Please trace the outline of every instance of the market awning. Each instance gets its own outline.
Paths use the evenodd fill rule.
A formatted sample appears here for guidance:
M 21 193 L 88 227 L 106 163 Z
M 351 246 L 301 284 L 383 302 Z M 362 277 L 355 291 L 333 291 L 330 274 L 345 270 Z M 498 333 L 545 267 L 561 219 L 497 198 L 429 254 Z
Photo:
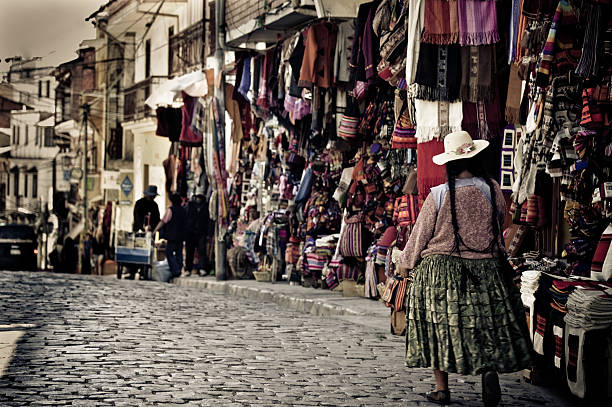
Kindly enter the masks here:
M 55 132 L 60 133 L 67 134 L 74 138 L 78 138 L 82 134 L 84 130 L 81 125 L 81 123 L 77 123 L 75 120 L 71 119 L 58 124 L 55 127 Z M 92 127 L 88 125 L 88 135 L 93 137 L 94 132 Z
M 200 71 L 196 71 L 191 73 L 166 81 L 145 100 L 145 104 L 154 109 L 158 106 L 163 105 L 172 105 L 176 96 L 182 91 L 193 97 L 201 97 L 206 96 L 208 89 L 208 84 L 204 72 Z

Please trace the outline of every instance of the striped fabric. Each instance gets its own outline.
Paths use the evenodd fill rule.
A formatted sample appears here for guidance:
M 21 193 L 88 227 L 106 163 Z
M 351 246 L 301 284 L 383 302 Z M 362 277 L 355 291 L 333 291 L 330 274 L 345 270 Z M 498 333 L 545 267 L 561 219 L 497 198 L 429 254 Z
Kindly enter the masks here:
M 327 263 L 327 257 L 319 255 L 315 253 L 306 253 L 306 268 L 309 274 L 313 274 L 317 275 L 321 272 Z
M 396 224 L 401 227 L 407 226 L 414 225 L 418 216 L 419 210 L 418 195 L 405 195 L 396 199 L 393 219 Z
M 496 1 L 492 0 L 458 0 L 459 38 L 459 44 L 463 46 L 470 45 L 480 45 L 496 43 L 500 40 L 497 25 L 497 20 Z
M 425 10 L 424 29 L 420 40 L 425 43 L 436 44 L 452 44 L 457 42 L 459 32 L 459 28 L 457 12 L 457 0 L 425 0 Z
M 559 29 L 563 26 L 572 27 L 577 23 L 572 7 L 567 0 L 560 0 L 554 15 L 549 31 L 547 39 L 541 53 L 541 60 L 537 70 L 536 82 L 539 86 L 543 87 L 547 85 L 551 74 L 551 70 L 555 52 L 555 46 L 564 49 L 570 48 L 574 45 L 570 42 L 568 44 L 568 38 L 557 38 Z
M 610 249 L 612 240 L 612 223 L 604 231 L 598 244 L 591 264 L 591 277 L 601 281 L 609 280 L 612 276 L 612 250 Z
M 364 256 L 362 240 L 362 230 L 363 226 L 361 217 L 356 216 L 346 220 L 345 228 L 339 242 L 339 253 L 345 257 L 362 257 Z

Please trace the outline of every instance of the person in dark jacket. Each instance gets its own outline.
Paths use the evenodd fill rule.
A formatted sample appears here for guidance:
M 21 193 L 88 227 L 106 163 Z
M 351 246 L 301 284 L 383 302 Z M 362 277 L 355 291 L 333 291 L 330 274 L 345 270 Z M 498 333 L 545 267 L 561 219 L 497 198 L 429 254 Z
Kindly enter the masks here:
M 208 227 L 208 220 L 209 216 L 208 205 L 203 194 L 199 190 L 194 197 L 189 203 L 187 207 L 187 218 L 190 220 L 187 223 L 187 234 L 185 246 L 186 256 L 186 265 L 185 269 L 186 275 L 190 275 L 194 265 L 194 255 L 197 249 L 198 259 L 198 264 L 195 265 L 201 275 L 207 274 L 205 270 L 206 264 L 206 243 L 209 234 Z
M 158 206 L 154 199 L 158 194 L 156 185 L 149 185 L 144 192 L 144 196 L 135 203 L 133 214 L 133 232 L 144 230 L 149 226 L 149 230 L 157 225 L 160 220 L 160 214 Z
M 170 195 L 171 206 L 166 211 L 163 217 L 153 231 L 153 235 L 163 227 L 163 237 L 167 240 L 166 249 L 166 256 L 171 273 L 173 277 L 180 277 L 183 264 L 183 243 L 186 237 L 187 219 L 187 214 L 181 204 L 182 198 L 177 194 Z

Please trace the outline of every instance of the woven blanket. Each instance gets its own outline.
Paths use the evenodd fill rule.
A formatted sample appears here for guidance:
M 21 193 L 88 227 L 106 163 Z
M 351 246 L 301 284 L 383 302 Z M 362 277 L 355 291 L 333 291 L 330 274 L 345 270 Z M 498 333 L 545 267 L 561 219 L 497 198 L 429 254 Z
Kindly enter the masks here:
M 457 12 L 457 0 L 425 0 L 425 8 L 424 29 L 422 34 L 421 41 L 432 44 L 452 44 L 457 43 L 459 34 L 459 24 Z
M 460 45 L 478 45 L 491 44 L 499 41 L 500 39 L 497 27 L 497 20 L 496 1 L 492 0 L 458 0 L 459 38 Z

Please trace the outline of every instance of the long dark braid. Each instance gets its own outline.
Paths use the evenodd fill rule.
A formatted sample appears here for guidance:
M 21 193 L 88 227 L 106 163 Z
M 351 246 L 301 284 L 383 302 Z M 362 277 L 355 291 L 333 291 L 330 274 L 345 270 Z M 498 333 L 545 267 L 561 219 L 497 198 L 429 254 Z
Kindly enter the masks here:
M 451 253 L 458 252 L 460 255 L 460 244 L 471 251 L 481 253 L 491 252 L 493 254 L 501 249 L 499 245 L 500 227 L 497 207 L 495 187 L 491 179 L 486 172 L 479 157 L 471 157 L 473 158 L 451 161 L 446 164 L 446 169 L 450 196 L 451 214 L 454 238 L 454 244 Z M 491 202 L 491 212 L 493 237 L 487 248 L 482 250 L 472 248 L 465 243 L 459 232 L 459 227 L 456 212 L 456 193 L 455 182 L 458 175 L 465 170 L 469 171 L 474 177 L 478 177 L 483 179 L 489 187 Z
M 457 170 L 457 166 L 449 165 L 447 164 L 446 168 L 449 190 L 450 195 L 451 213 L 452 222 L 454 238 L 454 244 L 451 253 L 456 252 L 460 254 L 460 247 L 459 243 L 463 241 L 459 233 L 459 227 L 457 218 L 456 213 L 456 202 L 455 195 L 456 197 L 455 181 L 458 174 Z

